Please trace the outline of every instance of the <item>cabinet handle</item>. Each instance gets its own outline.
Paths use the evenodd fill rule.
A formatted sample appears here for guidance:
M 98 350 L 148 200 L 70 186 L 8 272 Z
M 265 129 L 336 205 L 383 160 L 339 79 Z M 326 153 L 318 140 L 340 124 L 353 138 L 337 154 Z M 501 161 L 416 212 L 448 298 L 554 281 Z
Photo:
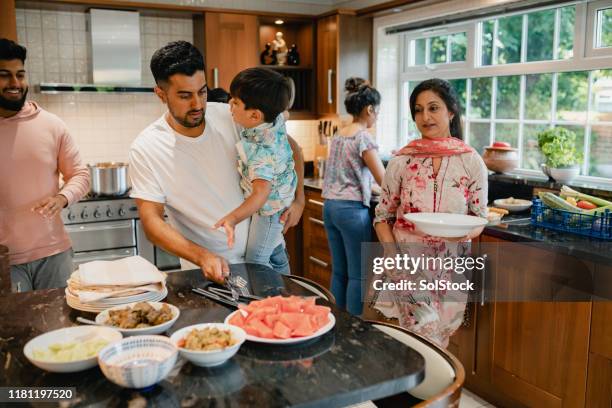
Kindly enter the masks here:
M 213 67 L 213 86 L 214 88 L 218 88 L 219 86 L 219 69 L 215 67 L 214 69 Z
M 310 217 L 309 216 L 309 220 L 314 223 L 318 224 L 322 226 L 324 226 L 324 222 L 323 221 L 316 218 Z
M 332 85 L 332 79 L 333 71 L 332 69 L 328 69 L 327 75 L 328 77 L 328 104 L 333 104 Z
M 482 284 L 481 291 L 481 295 L 480 304 L 482 308 L 485 304 L 485 273 L 486 267 L 482 269 L 482 273 L 481 286 Z
M 323 207 L 324 205 L 324 203 L 323 202 L 312 199 L 308 199 L 308 201 L 309 203 L 317 205 Z
M 311 256 L 309 256 L 310 261 L 311 261 L 323 267 L 328 267 L 328 263 L 325 262 L 315 257 Z

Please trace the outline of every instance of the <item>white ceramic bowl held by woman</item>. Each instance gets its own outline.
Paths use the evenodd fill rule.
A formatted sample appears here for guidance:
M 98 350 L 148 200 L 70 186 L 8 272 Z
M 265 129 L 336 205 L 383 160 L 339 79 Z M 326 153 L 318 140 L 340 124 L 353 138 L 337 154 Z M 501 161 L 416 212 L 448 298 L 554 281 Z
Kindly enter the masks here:
M 103 374 L 113 383 L 126 388 L 141 389 L 150 387 L 166 378 L 174 366 L 179 352 L 169 338 L 157 335 L 147 335 L 145 336 L 135 336 L 124 339 L 101 350 L 98 356 L 98 361 Z
M 205 367 L 209 367 L 221 365 L 235 355 L 246 339 L 246 333 L 239 327 L 223 323 L 204 323 L 185 327 L 175 332 L 170 339 L 174 345 L 178 347 L 181 355 L 195 365 Z M 235 344 L 229 347 L 214 350 L 206 351 L 191 350 L 178 346 L 179 341 L 187 337 L 190 332 L 195 329 L 202 330 L 208 328 L 216 328 L 220 330 L 230 330 L 232 338 L 236 340 Z
M 61 345 L 68 346 L 72 344 L 90 342 L 100 340 L 110 344 L 118 341 L 122 339 L 121 333 L 115 329 L 106 327 L 86 326 L 76 326 L 59 329 L 42 334 L 32 339 L 25 345 L 23 350 L 24 354 L 29 361 L 36 366 L 47 371 L 63 373 L 72 372 L 77 372 L 91 368 L 97 365 L 97 353 L 91 356 L 70 361 L 54 361 L 34 356 L 40 352 L 47 352 L 50 346 L 54 346 Z
M 404 214 L 404 218 L 408 221 L 412 222 L 419 231 L 432 236 L 447 238 L 459 238 L 467 235 L 476 228 L 484 227 L 488 223 L 487 219 L 474 216 L 458 214 L 444 213 L 410 213 Z

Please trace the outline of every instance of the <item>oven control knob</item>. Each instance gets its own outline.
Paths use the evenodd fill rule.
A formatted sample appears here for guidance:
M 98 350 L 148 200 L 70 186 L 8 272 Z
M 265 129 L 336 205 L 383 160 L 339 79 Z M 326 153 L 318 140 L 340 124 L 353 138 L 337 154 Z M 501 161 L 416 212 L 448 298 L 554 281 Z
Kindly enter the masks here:
M 67 216 L 68 220 L 73 221 L 75 220 L 76 216 L 74 213 L 70 212 L 68 212 Z
M 123 207 L 120 207 L 118 211 L 119 216 L 123 216 L 125 215 L 125 211 Z
M 81 214 L 81 218 L 84 219 L 88 219 L 89 217 L 89 215 L 86 209 L 83 209 L 82 213 Z
M 93 214 L 94 218 L 100 218 L 102 214 L 101 213 L 98 208 L 96 208 Z
M 108 217 L 112 217 L 113 215 L 113 213 L 111 209 L 109 207 L 106 212 L 106 216 Z

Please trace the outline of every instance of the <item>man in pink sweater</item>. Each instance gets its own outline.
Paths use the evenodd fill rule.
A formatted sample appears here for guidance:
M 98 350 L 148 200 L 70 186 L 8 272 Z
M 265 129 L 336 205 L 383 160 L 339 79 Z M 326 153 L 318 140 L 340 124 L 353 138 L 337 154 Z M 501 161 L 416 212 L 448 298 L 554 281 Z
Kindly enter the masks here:
M 66 281 L 73 271 L 71 242 L 60 218 L 61 209 L 78 200 L 89 191 L 89 177 L 87 168 L 82 164 L 79 153 L 63 122 L 56 116 L 40 108 L 36 103 L 26 100 L 28 89 L 24 67 L 26 49 L 10 40 L 0 39 L 0 245 L 8 246 L 12 289 L 19 292 L 47 288 L 66 286 Z M 65 182 L 61 190 L 59 186 L 60 173 Z

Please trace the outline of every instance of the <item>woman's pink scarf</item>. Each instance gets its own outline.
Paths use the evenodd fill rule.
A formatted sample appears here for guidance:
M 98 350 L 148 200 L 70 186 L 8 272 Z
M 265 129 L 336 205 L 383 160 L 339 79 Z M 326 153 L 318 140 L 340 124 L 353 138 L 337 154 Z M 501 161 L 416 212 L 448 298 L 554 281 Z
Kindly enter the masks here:
M 474 151 L 474 149 L 459 139 L 452 137 L 430 139 L 424 138 L 414 140 L 395 152 L 395 156 L 404 155 L 410 155 L 416 157 L 439 157 L 456 155 Z

